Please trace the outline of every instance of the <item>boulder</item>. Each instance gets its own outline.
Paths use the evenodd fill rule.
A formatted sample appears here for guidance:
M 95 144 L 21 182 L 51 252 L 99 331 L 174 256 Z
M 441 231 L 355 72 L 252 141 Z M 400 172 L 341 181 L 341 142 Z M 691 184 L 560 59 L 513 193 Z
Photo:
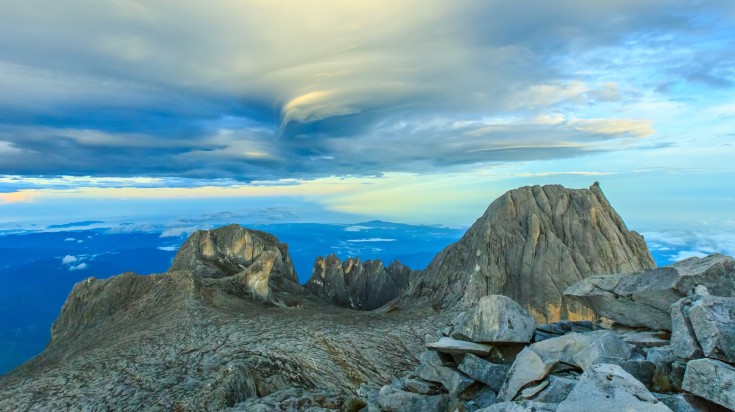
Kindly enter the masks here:
M 445 394 L 429 396 L 404 391 L 387 384 L 380 389 L 378 400 L 380 406 L 383 411 L 390 412 L 445 412 L 450 398 Z
M 512 401 L 525 386 L 531 383 L 544 379 L 549 372 L 557 363 L 558 359 L 545 360 L 530 348 L 526 348 L 517 356 L 515 361 L 508 372 L 505 380 L 498 394 L 498 400 L 503 401 Z
M 645 387 L 632 376 L 617 365 L 607 364 L 599 364 L 591 367 L 582 374 L 579 382 L 563 402 L 559 403 L 558 412 L 577 412 L 581 411 L 590 412 L 631 411 L 629 412 L 639 411 L 643 412 L 670 411 L 668 407 L 653 396 Z
M 435 383 L 427 381 L 422 379 L 412 378 L 407 378 L 403 380 L 402 384 L 405 389 L 411 392 L 424 395 L 434 395 L 440 392 L 440 386 Z
M 536 326 L 533 341 L 536 342 L 560 336 L 572 332 L 588 332 L 599 329 L 596 323 L 589 321 L 571 321 L 566 320 L 547 324 L 541 324 Z
M 490 352 L 492 348 L 490 345 L 481 344 L 454 339 L 446 337 L 442 337 L 437 342 L 426 344 L 427 348 L 433 351 L 450 354 L 461 355 L 468 353 L 483 356 L 487 356 Z
M 735 298 L 728 298 L 713 296 L 702 296 L 692 304 L 688 312 L 688 319 L 704 356 L 725 361 L 731 363 L 735 363 Z
M 725 363 L 718 360 L 704 358 L 687 362 L 686 370 L 682 384 L 682 389 L 693 394 L 735 411 L 735 368 Z
M 677 356 L 671 346 L 663 346 L 649 349 L 646 354 L 646 360 L 654 364 L 655 368 L 653 378 L 653 384 L 651 389 L 658 392 L 680 391 L 681 387 L 681 383 L 683 378 L 685 366 Z
M 483 296 L 473 308 L 458 318 L 450 335 L 455 338 L 475 342 L 497 343 L 516 342 L 530 342 L 534 329 L 534 319 L 518 303 L 507 297 L 500 295 Z
M 675 303 L 671 307 L 672 330 L 671 337 L 671 347 L 675 355 L 682 359 L 688 359 L 701 358 L 703 355 L 702 350 L 696 338 L 693 328 L 689 319 L 689 311 L 695 298 L 693 297 L 685 297 Z
M 552 361 L 558 361 L 570 365 L 578 366 L 574 360 L 575 356 L 602 336 L 611 333 L 602 329 L 597 331 L 582 333 L 572 332 L 565 335 L 549 339 L 532 344 L 528 347 L 545 360 Z
M 656 398 L 670 408 L 674 412 L 728 412 L 729 409 L 692 395 L 686 394 L 668 394 L 652 393 Z
M 510 191 L 495 200 L 459 241 L 449 246 L 437 255 L 422 273 L 409 287 L 402 301 L 409 304 L 424 304 L 436 307 L 471 307 L 487 294 L 502 294 L 519 303 L 541 324 L 563 320 L 593 320 L 595 314 L 584 305 L 566 298 L 562 292 L 570 286 L 589 276 L 613 273 L 628 273 L 653 268 L 655 264 L 641 235 L 627 229 L 624 222 L 611 206 L 596 182 L 588 189 L 573 190 L 557 185 L 524 187 Z
M 578 379 L 564 376 L 548 375 L 548 385 L 535 395 L 532 400 L 545 403 L 559 403 L 563 401 L 578 383 Z
M 486 408 L 475 411 L 477 412 L 553 412 L 557 410 L 557 404 L 553 404 L 530 401 L 522 401 L 518 402 L 500 402 Z
M 670 266 L 625 275 L 621 274 L 594 276 L 584 279 L 565 290 L 564 294 L 586 304 L 599 315 L 627 326 L 654 329 L 672 330 L 670 309 L 672 304 L 684 297 L 693 294 L 697 286 L 703 286 L 714 291 L 719 296 L 735 296 L 735 259 L 722 255 L 716 254 L 701 258 L 690 258 Z
M 619 339 L 614 332 L 605 332 L 600 336 L 576 354 L 572 358 L 574 364 L 585 370 L 589 369 L 592 365 L 602 363 L 613 363 L 618 364 L 629 359 L 631 357 L 633 346 L 626 343 Z
M 438 366 L 423 364 L 421 364 L 417 369 L 419 377 L 428 381 L 440 383 L 448 391 L 451 396 L 455 397 L 468 389 L 476 381 L 463 373 L 452 368 L 444 366 Z
M 458 369 L 474 379 L 485 384 L 497 392 L 501 389 L 503 382 L 510 367 L 509 365 L 491 363 L 475 355 L 469 354 L 464 357 L 463 361 L 459 364 Z
M 656 370 L 656 366 L 654 363 L 647 360 L 636 359 L 634 360 L 626 360 L 618 365 L 648 388 L 653 388 L 653 381 Z

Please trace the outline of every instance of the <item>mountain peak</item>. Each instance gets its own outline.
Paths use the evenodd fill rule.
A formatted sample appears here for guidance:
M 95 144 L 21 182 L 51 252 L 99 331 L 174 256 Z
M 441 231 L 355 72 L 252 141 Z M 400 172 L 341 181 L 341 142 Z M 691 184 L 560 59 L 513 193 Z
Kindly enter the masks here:
M 495 200 L 460 240 L 438 254 L 407 293 L 409 301 L 430 301 L 433 306 L 465 306 L 474 304 L 483 296 L 490 294 L 503 294 L 521 303 L 540 321 L 549 322 L 561 319 L 589 319 L 595 315 L 588 309 L 568 300 L 561 294 L 565 289 L 583 278 L 598 274 L 635 272 L 656 266 L 641 236 L 637 233 L 629 230 L 604 195 L 597 181 L 589 189 L 568 189 L 560 185 L 528 186 L 512 190 Z

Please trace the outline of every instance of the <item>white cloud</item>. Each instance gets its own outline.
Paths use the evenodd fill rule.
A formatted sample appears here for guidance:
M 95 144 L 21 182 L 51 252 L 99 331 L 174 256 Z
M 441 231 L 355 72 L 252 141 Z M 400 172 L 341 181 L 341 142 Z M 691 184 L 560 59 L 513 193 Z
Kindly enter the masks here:
M 68 255 L 67 255 L 62 258 L 62 263 L 65 264 L 70 264 L 74 263 L 78 261 L 78 259 L 76 256 Z
M 359 231 L 372 229 L 371 227 L 358 225 L 353 225 L 345 228 L 344 231 L 351 232 L 359 232 Z
M 161 238 L 172 237 L 179 237 L 184 235 L 188 235 L 202 228 L 191 226 L 187 227 L 178 227 L 165 229 L 160 236 Z
M 179 247 L 175 246 L 160 246 L 156 248 L 163 251 L 177 251 Z
M 69 271 L 77 271 L 87 269 L 88 265 L 85 263 L 81 263 L 75 266 L 73 265 L 69 267 Z
M 397 240 L 395 239 L 381 238 L 368 238 L 364 239 L 355 239 L 347 240 L 347 242 L 355 243 L 372 242 L 393 242 Z
M 70 238 L 67 238 L 63 241 L 67 242 L 71 242 L 76 241 L 76 239 L 72 237 L 68 237 Z

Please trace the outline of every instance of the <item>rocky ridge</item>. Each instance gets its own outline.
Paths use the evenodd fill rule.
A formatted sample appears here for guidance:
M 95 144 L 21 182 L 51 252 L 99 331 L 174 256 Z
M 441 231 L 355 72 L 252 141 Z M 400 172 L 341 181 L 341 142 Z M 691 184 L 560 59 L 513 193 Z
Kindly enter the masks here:
M 371 310 L 379 308 L 395 298 L 408 286 L 409 279 L 414 271 L 397 261 L 392 262 L 386 269 L 381 260 L 368 260 L 363 262 L 359 258 L 348 258 L 343 262 L 334 254 L 325 257 L 318 257 L 315 262 L 313 272 L 305 287 L 325 301 L 334 305 L 359 310 Z
M 442 251 L 425 271 L 409 275 L 407 290 L 386 305 L 372 311 L 355 311 L 328 303 L 336 296 L 350 296 L 330 287 L 298 285 L 286 247 L 273 236 L 234 225 L 193 234 L 182 247 L 168 273 L 144 276 L 129 273 L 103 280 L 90 278 L 76 285 L 54 326 L 54 337 L 45 352 L 0 379 L 0 410 L 174 410 L 178 411 L 417 410 L 575 410 L 584 401 L 613 393 L 615 401 L 637 410 L 716 410 L 716 404 L 727 406 L 731 364 L 729 347 L 728 304 L 707 295 L 699 283 L 674 305 L 672 331 L 634 328 L 616 322 L 579 297 L 562 293 L 590 276 L 639 272 L 655 266 L 641 237 L 625 227 L 596 184 L 589 189 L 571 190 L 556 186 L 520 188 L 498 199 L 458 243 Z M 370 291 L 388 278 L 378 275 L 356 289 Z M 687 352 L 681 342 L 696 342 L 696 350 Z M 330 265 L 336 272 L 346 263 L 334 261 Z M 352 267 L 365 265 L 353 258 Z M 714 370 L 719 380 L 708 378 Z

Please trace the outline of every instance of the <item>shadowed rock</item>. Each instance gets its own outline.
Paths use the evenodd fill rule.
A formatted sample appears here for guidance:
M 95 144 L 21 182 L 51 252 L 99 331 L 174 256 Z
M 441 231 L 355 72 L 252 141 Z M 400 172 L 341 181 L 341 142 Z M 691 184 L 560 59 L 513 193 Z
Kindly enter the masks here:
M 372 310 L 380 307 L 397 297 L 408 285 L 412 270 L 396 260 L 386 268 L 380 260 L 369 260 L 362 263 L 359 258 L 348 258 L 343 262 L 335 255 L 330 255 L 325 258 L 318 257 L 314 265 L 314 269 L 311 277 L 306 284 L 306 288 L 327 302 L 338 306 L 360 310 Z
M 585 305 L 570 301 L 561 293 L 568 287 L 589 276 L 613 273 L 628 273 L 656 267 L 641 235 L 627 229 L 622 220 L 610 205 L 596 183 L 588 189 L 572 190 L 557 185 L 524 187 L 510 191 L 494 201 L 481 218 L 476 221 L 459 242 L 451 245 L 438 254 L 416 282 L 410 286 L 405 302 L 426 302 L 435 306 L 472 306 L 484 295 L 501 294 L 511 298 L 527 308 L 537 321 L 545 323 L 568 319 L 573 320 L 593 319 L 594 315 Z

